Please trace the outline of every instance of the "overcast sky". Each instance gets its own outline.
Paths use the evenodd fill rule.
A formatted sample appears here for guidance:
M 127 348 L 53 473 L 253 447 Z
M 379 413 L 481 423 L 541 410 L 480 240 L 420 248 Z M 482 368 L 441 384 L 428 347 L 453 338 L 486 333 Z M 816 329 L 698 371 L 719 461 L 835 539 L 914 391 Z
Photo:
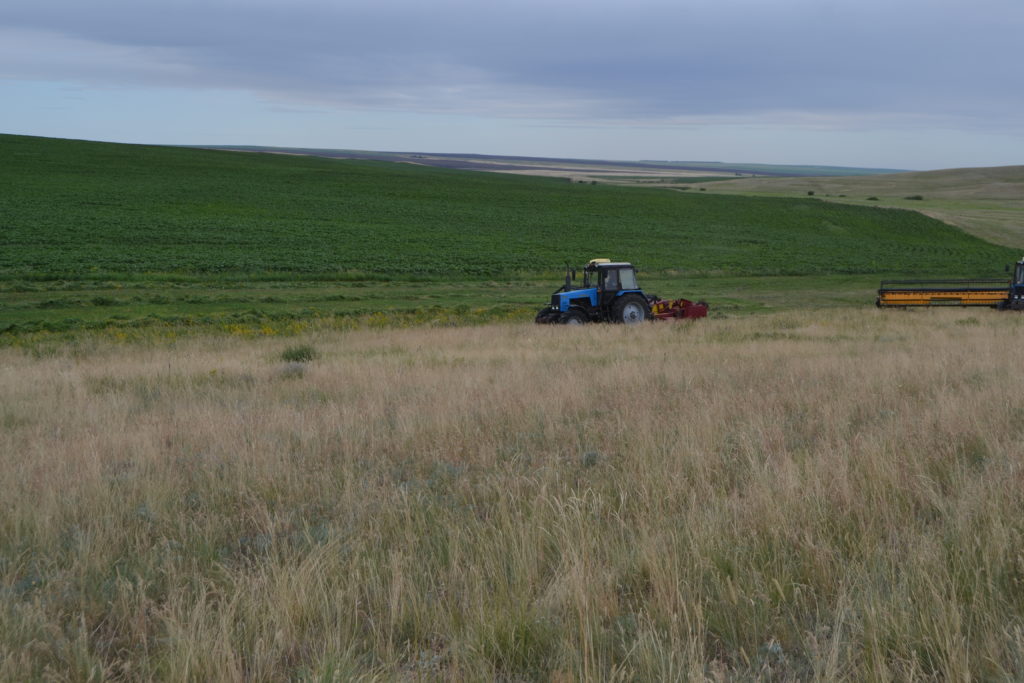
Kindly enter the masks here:
M 8 0 L 0 5 L 0 132 L 141 143 L 273 145 L 374 150 L 528 155 L 558 157 L 823 164 L 917 169 L 1024 164 L 1024 0 L 201 0 Z

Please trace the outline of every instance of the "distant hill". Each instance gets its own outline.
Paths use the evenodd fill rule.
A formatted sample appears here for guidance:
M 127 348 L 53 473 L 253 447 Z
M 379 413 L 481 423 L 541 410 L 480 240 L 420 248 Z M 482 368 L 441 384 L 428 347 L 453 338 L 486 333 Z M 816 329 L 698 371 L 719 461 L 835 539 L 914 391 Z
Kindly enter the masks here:
M 697 171 L 716 171 L 732 174 L 749 174 L 757 176 L 780 177 L 836 176 L 863 176 L 906 172 L 901 169 L 847 167 L 838 166 L 743 163 L 707 162 L 646 161 L 645 164 L 661 166 L 666 168 L 679 167 Z
M 780 177 L 799 176 L 851 176 L 901 172 L 893 169 L 857 168 L 830 166 L 780 165 L 694 161 L 620 161 L 566 158 L 411 152 L 383 152 L 329 149 L 253 146 L 203 146 L 208 149 L 316 156 L 331 158 L 405 162 L 437 167 L 464 170 L 537 172 L 562 171 L 568 173 L 581 173 L 587 171 L 610 173 L 646 173 L 659 174 L 678 171 L 728 176 L 749 175 Z
M 0 135 L 0 278 L 55 278 L 103 273 L 142 276 L 153 273 L 278 273 L 324 277 L 455 278 L 542 275 L 599 255 L 632 260 L 644 271 L 698 275 L 779 275 L 880 273 L 994 276 L 1017 254 L 915 212 L 826 203 L 804 198 L 735 197 L 706 192 L 570 183 L 563 179 L 471 172 L 400 163 L 85 142 Z
M 751 191 L 786 192 L 811 190 L 836 194 L 903 196 L 920 194 L 936 198 L 957 199 L 1024 199 L 1024 166 L 1007 166 L 1003 167 L 969 168 L 917 172 L 904 172 L 879 175 L 832 177 L 774 178 L 747 178 L 732 180 L 716 189 L 739 189 Z
M 708 191 L 764 196 L 791 197 L 813 195 L 832 201 L 913 209 L 957 226 L 987 240 L 1017 248 L 1024 248 L 1024 166 L 1005 166 L 955 169 L 857 177 L 751 178 L 722 181 L 708 186 Z

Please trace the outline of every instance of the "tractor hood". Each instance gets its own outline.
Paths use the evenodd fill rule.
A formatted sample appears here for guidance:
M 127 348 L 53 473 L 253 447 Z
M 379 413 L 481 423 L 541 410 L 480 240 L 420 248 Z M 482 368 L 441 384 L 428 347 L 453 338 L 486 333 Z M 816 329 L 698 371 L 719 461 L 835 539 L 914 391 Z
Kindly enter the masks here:
M 563 312 L 567 311 L 570 307 L 572 301 L 582 299 L 586 301 L 588 305 L 596 306 L 598 301 L 597 288 L 582 288 L 569 291 L 556 293 L 552 295 L 551 306 Z

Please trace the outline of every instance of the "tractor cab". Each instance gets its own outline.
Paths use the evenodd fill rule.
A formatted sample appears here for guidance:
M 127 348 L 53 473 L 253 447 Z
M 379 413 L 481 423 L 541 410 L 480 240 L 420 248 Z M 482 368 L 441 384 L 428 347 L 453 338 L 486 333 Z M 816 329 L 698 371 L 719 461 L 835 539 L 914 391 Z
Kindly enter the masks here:
M 1013 277 L 1010 283 L 1009 295 L 1006 304 L 1010 308 L 1017 310 L 1024 310 L 1024 258 L 1023 258 L 1015 264 L 1013 270 Z
M 631 264 L 622 262 L 614 263 L 607 259 L 593 259 L 584 269 L 584 289 L 591 288 L 597 289 L 599 293 L 613 295 L 624 290 L 639 291 L 635 270 Z

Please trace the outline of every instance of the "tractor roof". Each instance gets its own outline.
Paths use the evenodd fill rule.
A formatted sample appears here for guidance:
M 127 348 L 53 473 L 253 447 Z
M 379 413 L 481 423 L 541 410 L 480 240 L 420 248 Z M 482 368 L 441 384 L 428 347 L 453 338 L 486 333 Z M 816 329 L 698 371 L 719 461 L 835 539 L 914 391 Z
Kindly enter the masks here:
M 623 262 L 613 262 L 609 259 L 605 258 L 596 258 L 590 260 L 587 264 L 586 269 L 591 270 L 599 268 L 628 267 L 632 267 L 631 263 Z

